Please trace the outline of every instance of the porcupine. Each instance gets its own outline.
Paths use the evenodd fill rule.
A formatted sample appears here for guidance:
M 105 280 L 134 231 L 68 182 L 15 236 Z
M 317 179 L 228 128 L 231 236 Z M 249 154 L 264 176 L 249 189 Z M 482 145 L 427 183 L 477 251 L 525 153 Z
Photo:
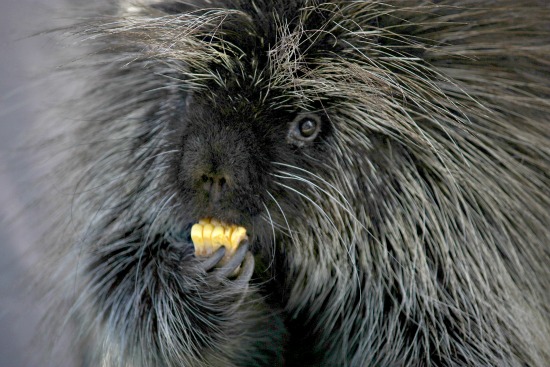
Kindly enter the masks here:
M 121 2 L 80 14 L 87 19 L 69 30 L 87 50 L 65 68 L 81 87 L 64 107 L 68 122 L 52 121 L 62 153 L 56 177 L 62 189 L 53 202 L 60 208 L 46 244 L 54 254 L 47 266 L 55 269 L 53 299 L 63 300 L 55 311 L 78 326 L 74 345 L 82 351 L 82 364 L 89 366 L 540 366 L 550 366 L 549 174 L 550 170 L 550 5 L 543 1 L 326 1 L 199 0 Z M 207 258 L 195 257 L 189 235 L 189 226 L 205 216 L 245 226 L 250 236 L 233 257 L 231 268 L 241 267 L 236 278 L 216 264 L 222 250 Z

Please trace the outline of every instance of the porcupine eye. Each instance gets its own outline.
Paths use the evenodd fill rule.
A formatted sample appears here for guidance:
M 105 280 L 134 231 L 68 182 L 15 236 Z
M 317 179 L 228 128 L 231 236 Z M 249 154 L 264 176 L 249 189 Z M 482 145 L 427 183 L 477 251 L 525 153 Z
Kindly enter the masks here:
M 294 120 L 291 124 L 289 132 L 288 137 L 289 142 L 300 145 L 303 145 L 304 143 L 313 141 L 318 135 L 321 129 L 321 119 L 317 115 L 311 114 L 304 115 L 300 113 Z
M 311 137 L 316 133 L 317 129 L 317 123 L 311 119 L 303 119 L 299 124 L 299 131 L 302 137 L 306 138 L 310 138 Z

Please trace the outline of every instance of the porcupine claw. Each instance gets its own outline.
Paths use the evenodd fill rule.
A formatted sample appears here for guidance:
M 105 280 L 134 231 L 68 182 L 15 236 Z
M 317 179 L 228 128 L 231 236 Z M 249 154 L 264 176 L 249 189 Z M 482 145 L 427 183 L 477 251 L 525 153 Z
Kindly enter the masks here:
M 247 254 L 249 245 L 245 227 L 227 224 L 213 219 L 206 218 L 201 220 L 191 228 L 191 236 L 195 249 L 195 255 L 198 257 L 207 257 L 202 264 L 205 271 L 210 271 L 218 265 L 219 269 L 217 271 L 218 275 L 224 277 L 230 277 L 239 275 L 240 265 L 245 261 L 244 268 L 241 274 L 248 282 L 252 274 L 254 266 L 254 260 L 251 254 Z M 239 280 L 245 280 L 240 275 Z
M 202 268 L 207 272 L 212 270 L 220 261 L 224 256 L 226 252 L 226 251 L 225 247 L 221 247 L 209 257 L 204 260 L 201 264 Z

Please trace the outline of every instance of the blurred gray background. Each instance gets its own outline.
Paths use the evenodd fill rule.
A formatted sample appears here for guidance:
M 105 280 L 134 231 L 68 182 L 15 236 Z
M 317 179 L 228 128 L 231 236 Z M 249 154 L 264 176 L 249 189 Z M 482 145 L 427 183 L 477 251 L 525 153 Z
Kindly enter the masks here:
M 39 355 L 40 345 L 33 340 L 39 332 L 37 328 L 43 307 L 40 301 L 32 291 L 27 291 L 24 280 L 32 265 L 32 257 L 37 254 L 28 252 L 29 244 L 39 236 L 32 223 L 32 210 L 23 210 L 32 196 L 31 183 L 37 174 L 36 169 L 31 169 L 24 140 L 29 136 L 31 123 L 36 120 L 43 103 L 38 92 L 41 87 L 40 74 L 44 74 L 42 68 L 45 51 L 55 46 L 51 36 L 35 35 L 39 31 L 48 28 L 55 22 L 55 10 L 58 0 L 0 0 L 0 367 L 34 367 L 71 365 L 67 360 L 55 361 L 55 356 L 45 358 Z

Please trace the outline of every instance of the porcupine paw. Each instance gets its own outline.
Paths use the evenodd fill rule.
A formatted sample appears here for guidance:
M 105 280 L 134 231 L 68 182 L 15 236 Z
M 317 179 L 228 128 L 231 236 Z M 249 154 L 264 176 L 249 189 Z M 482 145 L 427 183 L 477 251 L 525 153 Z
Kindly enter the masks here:
M 244 241 L 239 246 L 236 252 L 231 256 L 227 262 L 222 262 L 225 257 L 226 250 L 223 246 L 210 256 L 205 258 L 201 263 L 201 265 L 205 271 L 213 274 L 217 278 L 233 278 L 234 276 L 236 282 L 243 283 L 243 285 L 248 284 L 252 276 L 254 268 L 254 258 L 250 252 L 248 252 L 248 241 Z
M 245 228 L 233 225 L 229 225 L 212 219 L 203 219 L 193 226 L 191 232 L 191 236 L 195 249 L 195 254 L 201 261 L 200 265 L 206 272 L 212 274 L 216 279 L 231 278 L 235 278 L 234 282 L 241 283 L 245 287 L 251 279 L 254 268 L 254 258 L 250 252 L 248 252 L 249 244 Z

